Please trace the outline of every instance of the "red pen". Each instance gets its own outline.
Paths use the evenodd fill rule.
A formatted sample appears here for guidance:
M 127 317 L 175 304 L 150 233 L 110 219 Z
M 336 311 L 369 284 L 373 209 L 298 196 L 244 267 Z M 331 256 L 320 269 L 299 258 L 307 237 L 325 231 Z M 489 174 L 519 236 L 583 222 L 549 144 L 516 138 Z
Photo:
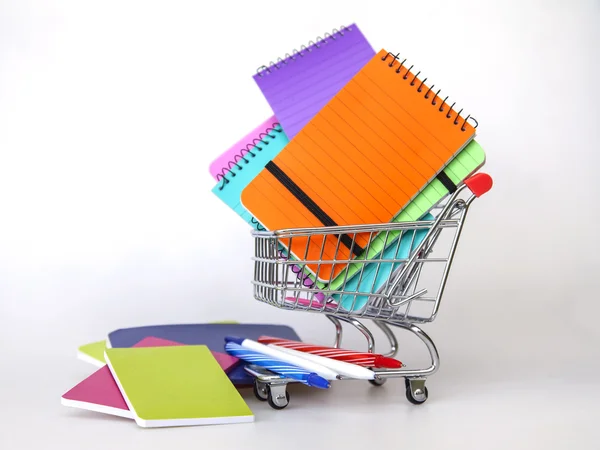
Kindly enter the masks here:
M 271 344 L 295 350 L 354 364 L 365 367 L 374 368 L 402 368 L 402 363 L 396 359 L 377 354 L 365 352 L 360 352 L 323 346 L 318 346 L 297 341 L 290 340 L 267 336 L 262 336 L 257 340 L 263 344 Z

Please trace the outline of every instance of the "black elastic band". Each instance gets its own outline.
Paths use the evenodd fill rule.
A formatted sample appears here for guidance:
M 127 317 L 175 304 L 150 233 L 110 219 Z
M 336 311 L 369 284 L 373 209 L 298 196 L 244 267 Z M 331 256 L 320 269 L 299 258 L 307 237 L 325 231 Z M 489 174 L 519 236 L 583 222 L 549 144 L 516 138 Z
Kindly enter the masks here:
M 265 166 L 268 171 L 294 196 L 325 226 L 338 226 L 329 215 L 323 210 L 280 168 L 272 161 L 269 161 Z M 341 235 L 340 240 L 355 256 L 359 256 L 364 250 L 348 235 Z
M 436 178 L 440 181 L 449 192 L 449 193 L 453 193 L 457 190 L 457 186 L 454 183 L 444 171 L 443 171 L 438 174 Z

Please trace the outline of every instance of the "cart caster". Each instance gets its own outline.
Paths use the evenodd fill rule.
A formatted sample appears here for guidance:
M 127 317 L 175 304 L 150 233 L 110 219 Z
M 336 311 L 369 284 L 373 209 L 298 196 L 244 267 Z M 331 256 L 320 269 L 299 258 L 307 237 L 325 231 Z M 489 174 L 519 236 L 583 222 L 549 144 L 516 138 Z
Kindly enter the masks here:
M 288 406 L 290 398 L 289 391 L 288 393 L 286 389 L 286 385 L 276 385 L 272 386 L 267 386 L 268 397 L 267 400 L 269 405 L 274 409 L 279 410 L 283 409 Z
M 257 380 L 256 379 L 253 385 L 253 390 L 254 394 L 258 400 L 263 401 L 267 401 L 269 396 L 268 389 L 268 385 L 264 383 Z
M 424 403 L 428 398 L 428 391 L 425 385 L 425 379 L 405 379 L 406 391 L 406 397 L 409 402 L 415 405 L 419 405 Z
M 387 378 L 375 377 L 374 379 L 368 380 L 369 383 L 374 386 L 381 386 L 385 384 L 387 380 Z

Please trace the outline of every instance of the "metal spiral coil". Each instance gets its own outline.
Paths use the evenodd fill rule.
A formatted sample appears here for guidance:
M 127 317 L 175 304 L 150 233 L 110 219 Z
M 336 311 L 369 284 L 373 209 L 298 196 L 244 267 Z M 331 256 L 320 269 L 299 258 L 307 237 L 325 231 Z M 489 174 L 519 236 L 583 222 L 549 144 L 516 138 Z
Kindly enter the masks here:
M 266 231 L 266 228 L 259 222 L 253 217 L 252 216 L 250 220 L 257 230 L 258 231 Z
M 334 28 L 331 33 L 326 32 L 322 37 L 318 36 L 314 41 L 312 40 L 308 42 L 308 45 L 301 45 L 299 52 L 297 49 L 293 49 L 291 53 L 286 53 L 283 58 L 279 57 L 274 61 L 270 61 L 268 65 L 264 65 L 259 67 L 256 72 L 259 77 L 269 74 L 274 70 L 278 70 L 291 62 L 295 61 L 299 57 L 303 57 L 308 53 L 310 53 L 316 49 L 320 49 L 322 45 L 325 45 L 332 41 L 344 36 L 346 32 L 350 32 L 353 30 L 351 27 L 341 26 L 339 30 Z
M 397 74 L 402 75 L 403 80 L 410 80 L 410 85 L 415 87 L 418 83 L 417 92 L 421 93 L 425 90 L 423 87 L 425 82 L 427 81 L 427 77 L 421 80 L 417 79 L 421 71 L 412 76 L 413 64 L 409 67 L 405 66 L 406 60 L 408 59 L 404 58 L 399 64 L 395 71 Z M 442 101 L 438 109 L 439 112 L 446 112 L 446 118 L 451 119 L 453 116 L 452 111 L 457 102 L 453 102 L 447 109 L 443 108 L 448 105 L 448 95 Z M 395 54 L 389 52 L 380 60 L 385 61 L 391 56 L 392 58 L 387 67 L 393 68 L 396 62 L 400 60 L 399 53 Z M 473 117 L 469 115 L 463 120 L 460 130 L 464 132 L 466 130 L 465 126 L 469 120 L 474 121 L 474 128 L 477 128 L 479 122 Z M 440 95 L 441 89 L 438 89 L 433 95 L 431 103 L 432 106 L 437 106 Z M 434 91 L 435 85 L 431 85 L 426 91 L 424 98 L 429 99 Z M 456 115 L 453 122 L 454 126 L 460 124 L 460 119 L 463 109 L 460 109 Z
M 275 139 L 277 136 L 270 133 L 281 133 L 283 130 L 279 123 L 273 123 L 271 127 L 269 127 L 250 143 L 249 143 L 236 154 L 234 156 L 233 160 L 228 162 L 227 166 L 221 168 L 220 172 L 216 174 L 217 181 L 223 180 L 218 190 L 222 190 L 229 180 L 225 175 L 230 174 L 232 179 L 236 174 L 233 168 L 236 167 L 239 171 L 243 170 L 243 165 L 240 163 L 248 164 L 251 158 L 255 158 L 256 154 L 252 151 L 255 150 L 262 151 L 263 147 L 259 146 L 260 142 L 265 146 L 269 145 L 271 139 Z

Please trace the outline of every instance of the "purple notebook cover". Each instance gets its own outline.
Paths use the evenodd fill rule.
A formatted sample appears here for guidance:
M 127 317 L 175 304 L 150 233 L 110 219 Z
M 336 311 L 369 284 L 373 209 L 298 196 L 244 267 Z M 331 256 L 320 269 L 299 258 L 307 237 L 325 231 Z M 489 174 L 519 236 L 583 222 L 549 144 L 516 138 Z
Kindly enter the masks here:
M 308 123 L 325 104 L 329 102 L 350 79 L 375 55 L 375 51 L 360 31 L 355 23 L 330 34 L 326 33 L 324 39 L 320 39 L 306 47 L 302 47 L 300 51 L 293 51 L 291 55 L 270 66 L 261 67 L 254 78 L 290 140 Z

